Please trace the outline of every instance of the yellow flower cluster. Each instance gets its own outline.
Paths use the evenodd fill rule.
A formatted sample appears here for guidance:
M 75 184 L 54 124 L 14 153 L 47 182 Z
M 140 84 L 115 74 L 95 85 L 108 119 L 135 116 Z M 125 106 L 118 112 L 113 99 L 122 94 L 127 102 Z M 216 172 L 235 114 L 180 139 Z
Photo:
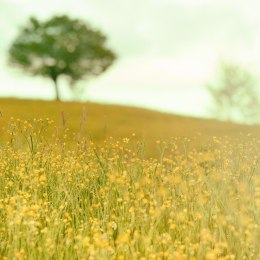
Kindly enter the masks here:
M 129 137 L 119 140 L 109 138 L 100 146 L 88 139 L 78 139 L 76 135 L 70 135 L 67 129 L 60 130 L 54 127 L 51 120 L 36 119 L 24 122 L 12 119 L 10 123 L 4 130 L 9 137 L 0 144 L 0 259 L 181 259 L 259 259 L 260 181 L 259 150 L 259 142 L 251 137 L 245 137 L 245 142 L 237 144 L 229 142 L 228 138 L 220 139 L 214 137 L 206 148 L 186 150 L 172 142 L 157 142 L 158 150 L 162 152 L 158 158 L 147 158 L 143 152 L 143 144 L 134 141 Z M 46 134 L 53 133 L 52 142 L 46 141 Z M 67 145 L 67 138 L 76 140 Z

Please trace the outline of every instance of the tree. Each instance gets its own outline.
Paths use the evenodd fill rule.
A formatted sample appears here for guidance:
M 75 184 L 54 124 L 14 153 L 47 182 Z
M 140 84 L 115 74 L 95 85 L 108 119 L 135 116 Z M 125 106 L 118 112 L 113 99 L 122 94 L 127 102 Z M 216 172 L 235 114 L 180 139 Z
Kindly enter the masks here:
M 56 94 L 56 99 L 60 100 L 58 84 L 58 80 L 60 76 L 64 76 L 69 80 L 70 86 L 74 86 L 77 81 L 87 77 L 96 76 L 107 70 L 114 61 L 116 57 L 113 51 L 106 47 L 106 37 L 99 31 L 91 28 L 81 20 L 77 19 L 72 19 L 67 16 L 56 16 L 44 22 L 41 22 L 35 18 L 30 18 L 29 23 L 22 30 L 11 46 L 9 52 L 9 60 L 11 65 L 14 65 L 33 75 L 40 75 L 51 79 L 54 83 Z
M 222 63 L 220 67 L 220 76 L 218 85 L 208 85 L 207 88 L 213 99 L 214 103 L 212 107 L 212 114 L 223 120 L 253 123 L 257 122 L 259 120 L 260 102 L 259 95 L 255 87 L 255 83 L 252 76 L 248 71 L 237 65 L 230 63 Z

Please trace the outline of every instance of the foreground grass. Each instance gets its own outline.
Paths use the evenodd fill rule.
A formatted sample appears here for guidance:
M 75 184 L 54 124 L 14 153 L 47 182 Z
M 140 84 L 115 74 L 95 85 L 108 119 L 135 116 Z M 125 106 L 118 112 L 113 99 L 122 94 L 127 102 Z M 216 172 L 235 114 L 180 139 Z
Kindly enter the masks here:
M 4 130 L 6 137 L 0 148 L 0 258 L 5 259 L 259 259 L 259 208 L 260 204 L 259 153 L 259 141 L 249 136 L 243 137 L 245 141 L 238 144 L 230 143 L 227 137 L 222 139 L 213 137 L 209 145 L 182 153 L 177 145 L 180 140 L 170 139 L 166 142 L 157 141 L 156 146 L 160 155 L 158 159 L 144 157 L 144 144 L 129 138 L 114 139 L 109 137 L 100 145 L 79 135 L 68 135 L 69 130 L 55 128 L 50 120 L 35 120 L 30 122 L 13 119 Z M 51 142 L 45 136 L 52 131 Z

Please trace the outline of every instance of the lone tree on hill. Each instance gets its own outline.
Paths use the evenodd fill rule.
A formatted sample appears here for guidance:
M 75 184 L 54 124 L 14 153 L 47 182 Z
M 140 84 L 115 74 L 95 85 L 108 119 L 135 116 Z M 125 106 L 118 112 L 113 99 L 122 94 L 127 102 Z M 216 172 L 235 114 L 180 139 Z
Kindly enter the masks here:
M 74 86 L 74 83 L 86 77 L 96 76 L 107 70 L 116 58 L 115 53 L 106 47 L 106 37 L 99 31 L 91 28 L 81 20 L 77 19 L 72 19 L 66 16 L 56 16 L 44 22 L 41 22 L 35 18 L 31 18 L 28 24 L 22 30 L 11 46 L 9 52 L 9 60 L 11 65 L 14 65 L 33 75 L 40 75 L 51 79 L 54 83 L 56 95 L 56 100 L 60 100 L 60 95 L 58 85 L 58 80 L 60 76 L 65 76 L 69 81 L 71 86 Z
M 230 63 L 222 63 L 220 67 L 220 75 L 218 83 L 214 85 L 208 85 L 207 88 L 209 92 L 213 99 L 212 114 L 218 118 L 230 121 L 234 121 L 252 123 L 258 123 L 260 119 L 259 117 L 260 105 L 260 100 L 259 95 L 255 86 L 254 80 L 252 76 L 248 71 L 237 65 Z

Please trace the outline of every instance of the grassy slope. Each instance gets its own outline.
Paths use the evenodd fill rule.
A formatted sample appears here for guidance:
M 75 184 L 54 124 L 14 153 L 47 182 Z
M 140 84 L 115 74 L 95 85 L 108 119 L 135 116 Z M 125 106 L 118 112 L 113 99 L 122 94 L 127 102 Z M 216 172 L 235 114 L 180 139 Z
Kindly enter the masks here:
M 191 138 L 200 133 L 201 135 L 197 136 L 197 144 L 205 143 L 211 136 L 228 136 L 236 139 L 241 138 L 240 133 L 251 133 L 259 138 L 260 136 L 260 126 L 248 126 L 221 122 L 214 120 L 207 120 L 188 117 L 184 117 L 137 108 L 111 105 L 105 105 L 90 103 L 64 102 L 64 103 L 45 101 L 22 100 L 16 99 L 0 99 L 0 110 L 2 114 L 0 118 L 0 123 L 5 124 L 11 117 L 25 119 L 39 118 L 44 118 L 48 117 L 54 120 L 56 124 L 61 124 L 62 118 L 61 114 L 63 113 L 66 121 L 66 125 L 75 132 L 79 131 L 82 120 L 82 115 L 86 110 L 86 131 L 92 135 L 95 140 L 102 140 L 107 136 L 126 137 L 135 133 L 137 138 L 145 138 L 149 142 L 153 142 L 158 139 L 166 140 L 170 137 L 186 137 Z
M 0 100 L 0 171 L 0 259 L 142 259 L 229 259 L 260 259 L 258 246 L 259 242 L 259 162 L 260 142 L 250 138 L 243 144 L 239 132 L 252 132 L 259 137 L 259 127 L 249 127 L 204 120 L 180 117 L 134 108 L 88 104 L 44 102 L 16 100 Z M 158 138 L 169 139 L 170 136 L 185 136 L 192 137 L 198 130 L 202 133 L 197 142 L 192 141 L 188 147 L 197 148 L 183 154 L 171 145 L 160 158 L 146 160 L 136 151 L 139 146 L 133 139 L 129 142 L 110 140 L 98 148 L 95 143 L 83 141 L 71 146 L 65 145 L 64 128 L 59 129 L 60 138 L 53 138 L 47 145 L 44 137 L 51 138 L 39 131 L 46 122 L 36 122 L 31 125 L 26 122 L 12 121 L 7 129 L 1 127 L 7 123 L 11 117 L 26 119 L 52 117 L 60 126 L 62 110 L 69 125 L 76 133 L 79 129 L 83 105 L 87 110 L 87 131 L 100 140 L 106 135 L 127 136 L 134 132 L 140 137 L 145 135 L 150 142 Z M 201 146 L 211 135 L 226 135 L 240 138 L 237 144 L 223 141 L 215 138 L 209 143 L 210 149 L 202 151 Z M 10 143 L 5 143 L 5 136 L 9 136 Z M 148 149 L 151 154 L 157 149 Z M 186 142 L 184 138 L 180 138 L 179 142 Z M 72 135 L 68 134 L 68 138 L 72 139 Z M 1 140 L 7 145 L 2 146 Z

